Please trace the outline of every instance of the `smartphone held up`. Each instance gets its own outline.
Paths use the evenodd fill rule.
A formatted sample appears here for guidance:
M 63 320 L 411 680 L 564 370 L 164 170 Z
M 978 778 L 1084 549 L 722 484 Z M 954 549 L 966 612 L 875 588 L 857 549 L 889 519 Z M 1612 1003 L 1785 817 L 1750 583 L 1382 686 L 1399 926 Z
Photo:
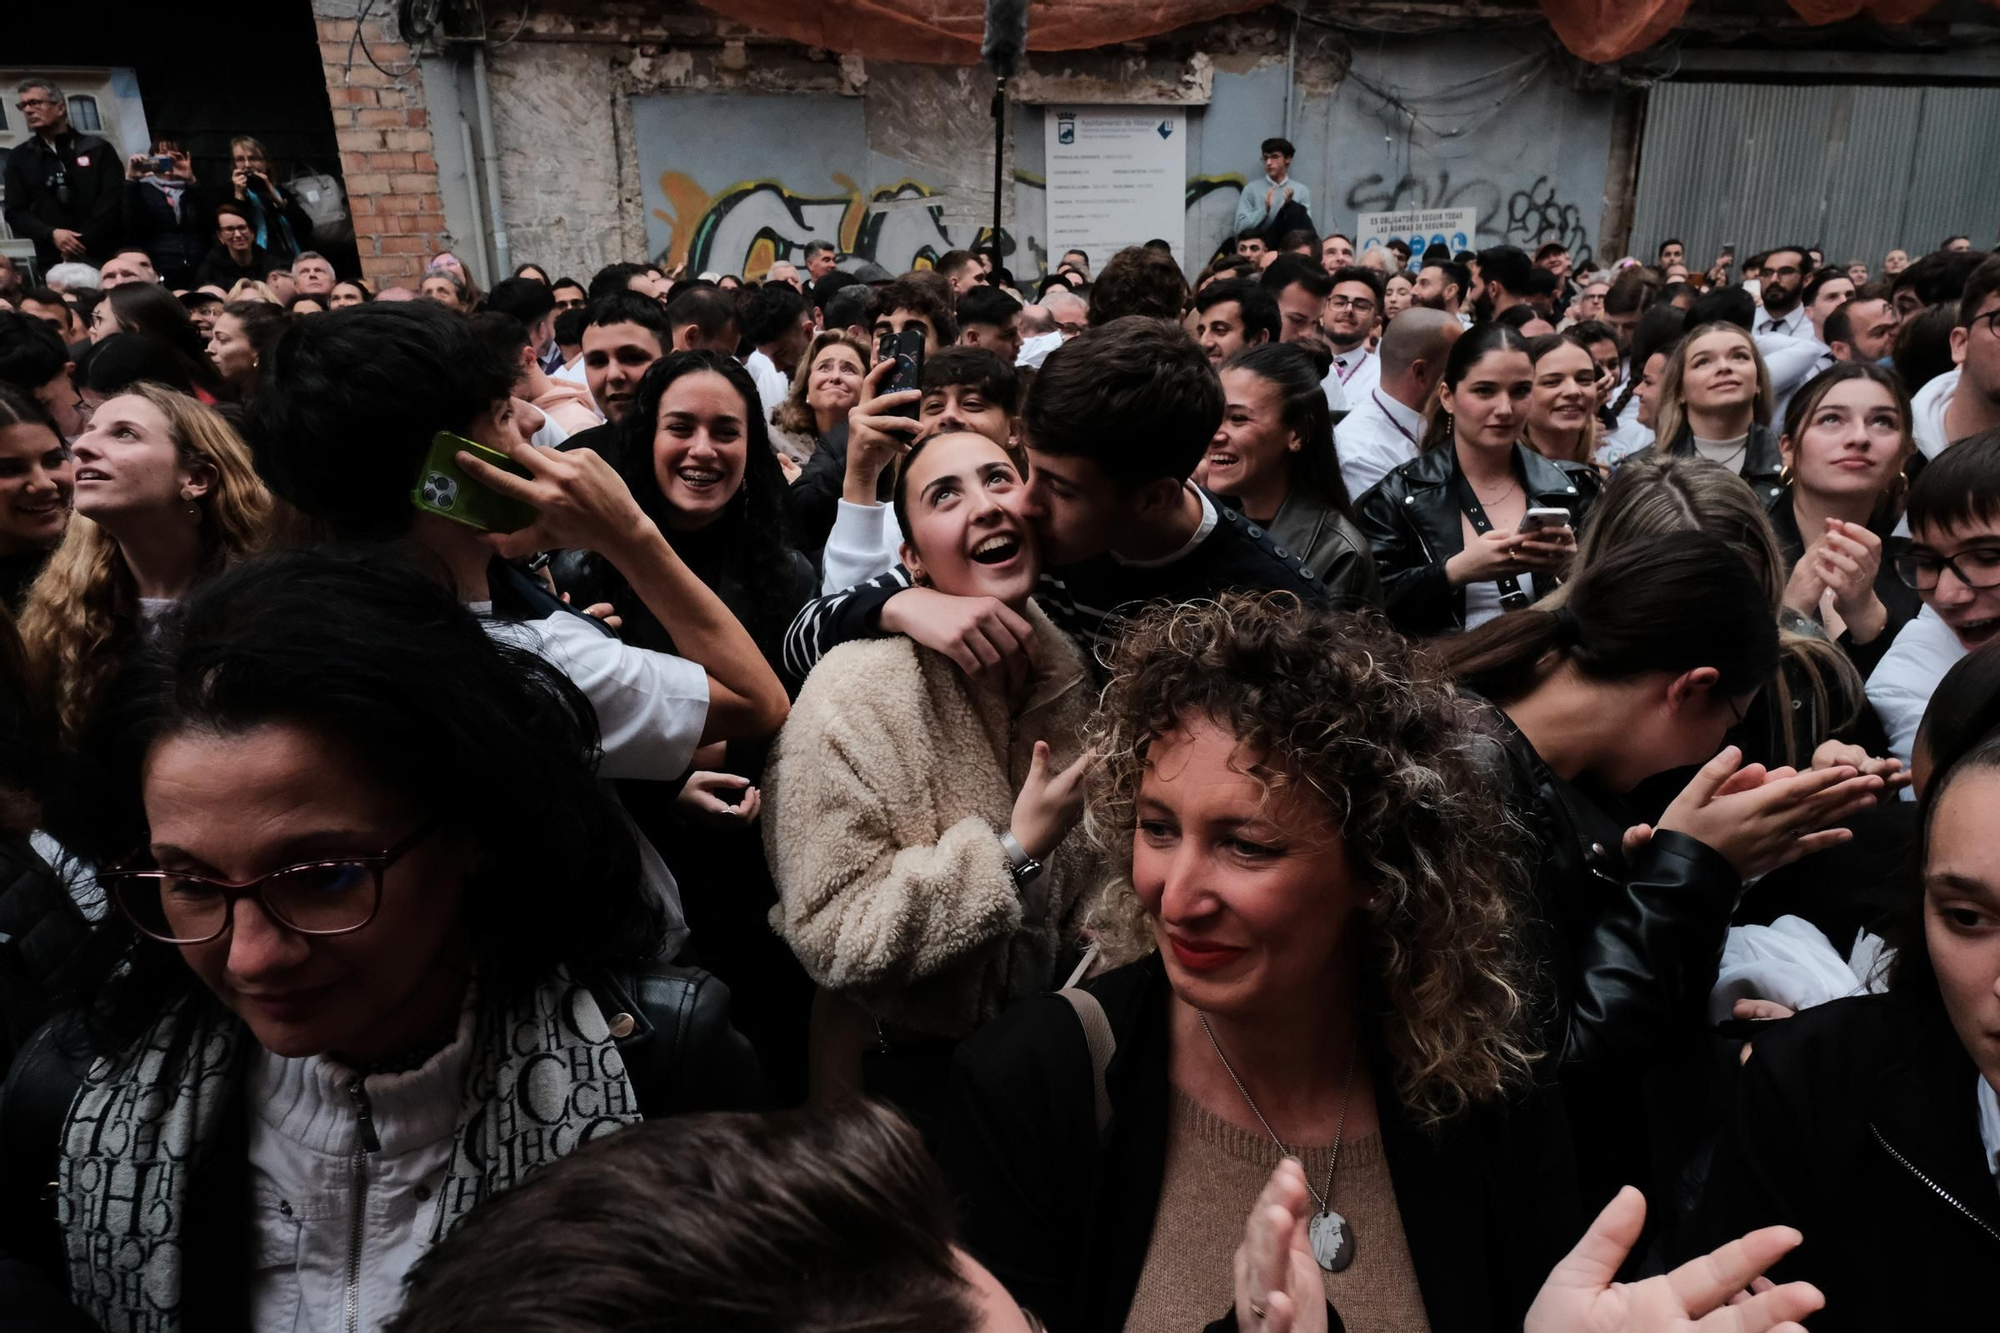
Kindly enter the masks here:
M 508 533 L 527 527 L 535 520 L 536 510 L 524 502 L 501 495 L 465 474 L 455 459 L 462 451 L 513 475 L 528 478 L 530 472 L 506 454 L 450 432 L 440 431 L 434 436 L 410 496 L 416 509 L 440 516 L 484 532 Z

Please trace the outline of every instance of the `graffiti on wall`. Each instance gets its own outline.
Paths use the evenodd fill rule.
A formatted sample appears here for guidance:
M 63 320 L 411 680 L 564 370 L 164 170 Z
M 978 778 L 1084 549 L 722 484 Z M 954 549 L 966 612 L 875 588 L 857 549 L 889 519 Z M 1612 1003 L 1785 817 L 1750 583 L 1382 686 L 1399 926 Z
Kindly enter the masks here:
M 716 271 L 758 278 L 779 259 L 801 263 L 805 246 L 818 240 L 832 243 L 840 253 L 864 257 L 895 273 L 932 266 L 947 250 L 989 241 L 991 228 L 961 228 L 962 236 L 955 239 L 943 219 L 943 206 L 924 202 L 938 197 L 930 186 L 909 179 L 866 193 L 845 173 L 832 174 L 833 192 L 800 192 L 774 180 L 739 182 L 711 195 L 686 174 L 669 171 L 660 176 L 660 188 L 668 206 L 653 211 L 670 229 L 670 238 L 655 260 L 664 263 L 683 262 L 692 272 Z
M 826 240 L 843 253 L 867 258 L 892 273 L 931 267 L 948 250 L 993 242 L 991 227 L 949 227 L 936 191 L 922 182 L 907 179 L 867 192 L 845 173 L 831 174 L 831 190 L 796 190 L 777 180 L 743 181 L 711 194 L 682 172 L 666 171 L 658 182 L 667 206 L 653 211 L 672 233 L 656 260 L 666 263 L 685 261 L 690 272 L 731 272 L 757 279 L 777 260 L 801 261 L 806 244 Z M 1580 206 L 1563 200 L 1547 175 L 1510 194 L 1490 179 L 1456 180 L 1442 169 L 1432 177 L 1368 175 L 1348 186 L 1344 202 L 1352 212 L 1467 207 L 1477 209 L 1479 233 L 1530 249 L 1547 240 L 1567 245 L 1579 270 L 1593 262 L 1590 242 Z M 1195 253 L 1204 255 L 1228 238 L 1244 179 L 1240 174 L 1190 176 L 1184 196 L 1185 225 Z M 1016 171 L 1016 207 L 1027 215 L 1020 239 L 1003 232 L 998 239 L 1004 259 L 1022 278 L 1046 268 L 1048 257 L 1039 225 L 1039 194 L 1046 182 L 1034 173 Z

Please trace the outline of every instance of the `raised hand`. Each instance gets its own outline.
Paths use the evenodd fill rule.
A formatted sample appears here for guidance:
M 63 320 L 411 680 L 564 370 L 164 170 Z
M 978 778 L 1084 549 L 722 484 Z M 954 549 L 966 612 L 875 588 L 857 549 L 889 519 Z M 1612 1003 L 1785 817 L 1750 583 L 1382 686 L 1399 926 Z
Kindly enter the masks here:
M 1799 1231 L 1778 1225 L 1752 1232 L 1666 1274 L 1627 1285 L 1614 1279 L 1640 1234 L 1647 1209 L 1643 1194 L 1627 1185 L 1598 1216 L 1574 1249 L 1553 1270 L 1526 1316 L 1522 1333 L 1807 1333 L 1798 1321 L 1825 1305 L 1821 1292 L 1806 1282 L 1773 1285 L 1761 1275 L 1802 1241 Z
M 1088 750 L 1060 772 L 1053 769 L 1052 750 L 1046 741 L 1036 741 L 1031 760 L 1031 768 L 1013 807 L 1010 830 L 1026 853 L 1039 861 L 1048 857 L 1082 816 L 1085 793 L 1085 779 L 1100 757 Z
M 463 450 L 456 455 L 457 464 L 469 477 L 497 493 L 524 502 L 537 510 L 536 520 L 519 532 L 489 535 L 489 543 L 504 556 L 513 557 L 544 550 L 575 549 L 598 551 L 618 565 L 618 547 L 638 534 L 657 531 L 610 464 L 588 448 L 564 452 L 538 449 L 519 439 L 511 439 L 505 448 L 510 458 L 530 473 L 525 478 L 500 469 Z
M 1778 769 L 1752 790 L 1732 790 L 1728 783 L 1742 765 L 1742 752 L 1732 745 L 1708 762 L 1662 815 L 1657 828 L 1687 833 L 1724 856 L 1743 880 L 1767 873 L 1803 856 L 1851 840 L 1850 830 L 1828 826 L 1848 815 L 1874 805 L 1887 786 L 1881 776 L 1860 773 L 1845 764 L 1799 773 Z

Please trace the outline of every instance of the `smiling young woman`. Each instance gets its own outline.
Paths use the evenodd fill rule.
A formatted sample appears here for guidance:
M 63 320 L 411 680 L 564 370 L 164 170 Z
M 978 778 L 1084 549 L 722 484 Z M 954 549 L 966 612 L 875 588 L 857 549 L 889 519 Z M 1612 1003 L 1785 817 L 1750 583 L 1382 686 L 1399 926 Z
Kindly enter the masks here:
M 820 986 L 845 1002 L 846 1030 L 886 1049 L 862 1076 L 859 1040 L 839 1049 L 823 1041 L 815 1052 L 818 1089 L 857 1085 L 892 1099 L 924 1124 L 953 1045 L 1014 1000 L 1061 983 L 1059 961 L 1076 939 L 1094 858 L 1070 831 L 1081 813 L 1082 737 L 1092 701 L 1083 657 L 1031 599 L 1042 566 L 1020 473 L 1006 449 L 983 434 L 948 432 L 925 437 L 909 449 L 897 473 L 892 504 L 905 539 L 901 557 L 917 583 L 950 595 L 993 597 L 1028 647 L 1029 669 L 999 688 L 980 683 L 947 657 L 900 635 L 844 644 L 825 656 L 807 679 L 765 774 L 765 842 L 782 900 L 774 923 Z
M 1130 627 L 1120 644 L 1097 727 L 1107 771 L 1092 800 L 1091 830 L 1126 876 L 1094 923 L 1113 969 L 1085 983 L 1083 1004 L 1048 995 L 1025 1001 L 963 1048 L 941 1160 L 964 1207 L 967 1247 L 1053 1329 L 1197 1329 L 1230 1307 L 1241 1220 L 1284 1155 L 1303 1158 L 1309 1190 L 1297 1193 L 1320 1261 L 1302 1298 L 1334 1304 L 1350 1328 L 1515 1329 L 1573 1218 L 1566 1143 L 1545 1099 L 1523 1089 L 1535 1055 L 1525 1034 L 1534 999 L 1517 945 L 1525 866 L 1490 779 L 1477 768 L 1473 714 L 1427 657 L 1371 617 L 1308 611 L 1284 595 L 1225 594 L 1218 600 L 1157 609 Z M 1110 1031 L 1085 1037 L 1093 1010 Z

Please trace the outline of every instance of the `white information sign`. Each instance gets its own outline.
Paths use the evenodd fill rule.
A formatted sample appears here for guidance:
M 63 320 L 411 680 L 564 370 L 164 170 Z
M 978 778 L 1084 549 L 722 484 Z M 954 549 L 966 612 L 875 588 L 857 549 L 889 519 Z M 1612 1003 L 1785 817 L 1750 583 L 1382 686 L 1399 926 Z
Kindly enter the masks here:
M 1389 240 L 1400 238 L 1410 247 L 1413 264 L 1430 244 L 1441 245 L 1454 252 L 1476 249 L 1477 210 L 1473 208 L 1451 208 L 1362 213 L 1357 216 L 1357 254 L 1385 245 Z
M 1082 106 L 1074 108 L 1051 106 L 1045 112 L 1047 236 L 1051 267 L 1065 250 L 1080 249 L 1089 254 L 1094 275 L 1117 250 L 1158 238 L 1170 242 L 1176 261 L 1184 264 L 1186 167 L 1185 111 L 1167 108 Z

